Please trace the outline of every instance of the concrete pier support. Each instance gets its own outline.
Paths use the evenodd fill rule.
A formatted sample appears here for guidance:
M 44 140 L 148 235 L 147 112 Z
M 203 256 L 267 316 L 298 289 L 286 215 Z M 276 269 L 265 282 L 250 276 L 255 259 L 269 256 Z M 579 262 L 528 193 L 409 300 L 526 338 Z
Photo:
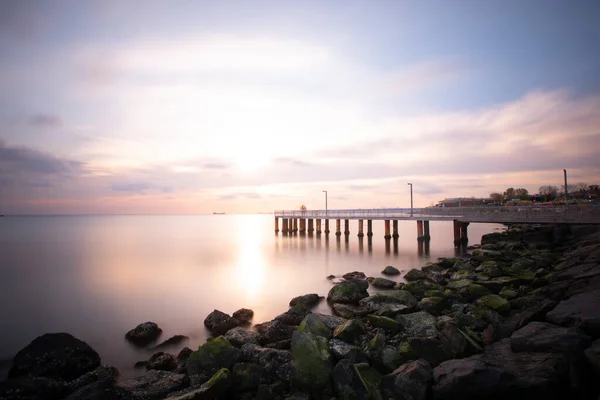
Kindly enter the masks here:
M 327 236 L 330 232 L 329 225 L 329 220 L 327 219 L 325 219 L 325 228 L 324 232 Z
M 358 235 L 356 235 L 360 238 L 364 237 L 363 229 L 364 225 L 364 221 L 363 220 L 359 220 L 358 223 Z
M 393 220 L 393 232 L 392 237 L 396 239 L 399 237 L 398 228 L 398 220 Z
M 424 241 L 424 236 L 423 221 L 419 220 L 417 220 L 417 235 L 418 233 L 417 240 L 420 241 Z
M 394 254 L 398 254 L 399 250 L 398 242 L 399 242 L 398 238 L 393 238 L 392 240 L 393 248 L 393 252 Z
M 347 238 L 348 237 L 350 233 L 349 228 L 349 221 L 350 220 L 346 219 L 344 221 L 344 234 Z
M 297 218 L 293 218 L 292 221 L 292 231 L 293 233 L 297 233 L 298 231 L 298 220 Z
M 385 239 L 389 239 L 391 238 L 390 229 L 390 220 L 385 220 L 384 223 L 384 230 L 385 232 L 384 237 Z
M 469 224 L 468 222 L 461 222 L 457 220 L 453 220 L 454 228 L 454 243 L 455 247 L 463 246 L 468 243 L 468 237 L 467 228 Z
M 283 218 L 282 219 L 282 232 L 285 236 L 286 235 L 289 233 L 288 220 L 289 219 Z
M 430 226 L 429 222 L 431 221 L 423 221 L 424 229 L 424 238 L 427 242 L 428 241 L 431 239 L 430 232 Z
M 385 241 L 385 252 L 386 254 L 390 254 L 391 252 L 391 238 L 386 238 Z
M 274 222 L 274 230 L 276 234 L 279 232 L 279 218 L 277 217 L 275 217 Z
M 370 239 L 373 235 L 372 224 L 372 220 L 367 220 L 367 235 Z
M 322 232 L 321 227 L 321 219 L 317 219 L 316 222 L 316 232 L 319 236 Z
M 299 221 L 299 230 L 300 234 L 305 234 L 306 232 L 306 219 L 302 218 Z
M 308 233 L 310 234 L 314 232 L 314 220 L 312 219 L 308 219 Z
M 337 236 L 341 236 L 341 221 L 340 219 L 336 219 L 336 230 L 335 235 Z

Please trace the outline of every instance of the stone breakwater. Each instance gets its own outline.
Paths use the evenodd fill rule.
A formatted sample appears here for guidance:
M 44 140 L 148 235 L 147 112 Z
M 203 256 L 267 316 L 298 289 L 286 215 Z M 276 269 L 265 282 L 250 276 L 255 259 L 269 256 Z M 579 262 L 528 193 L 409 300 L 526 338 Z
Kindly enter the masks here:
M 15 356 L 7 380 L 0 382 L 0 399 L 409 399 L 598 399 L 600 389 L 600 229 L 594 227 L 563 226 L 559 227 L 512 227 L 506 232 L 486 235 L 467 258 L 445 258 L 406 273 L 398 282 L 399 270 L 388 266 L 379 277 L 368 277 L 356 271 L 334 280 L 327 299 L 335 315 L 316 314 L 309 311 L 324 298 L 313 293 L 291 299 L 289 310 L 270 321 L 247 328 L 253 312 L 243 308 L 231 316 L 215 309 L 203 323 L 215 336 L 194 351 L 186 347 L 176 355 L 159 350 L 148 360 L 137 364 L 148 371 L 136 378 L 119 382 L 117 368 L 102 365 L 100 356 L 89 345 L 66 333 L 52 333 L 37 338 Z M 179 335 L 151 348 L 163 332 L 156 324 L 149 322 L 139 325 L 126 334 L 126 339 L 136 346 L 157 350 L 179 346 L 187 339 Z M 369 285 L 379 289 L 375 295 L 368 295 Z

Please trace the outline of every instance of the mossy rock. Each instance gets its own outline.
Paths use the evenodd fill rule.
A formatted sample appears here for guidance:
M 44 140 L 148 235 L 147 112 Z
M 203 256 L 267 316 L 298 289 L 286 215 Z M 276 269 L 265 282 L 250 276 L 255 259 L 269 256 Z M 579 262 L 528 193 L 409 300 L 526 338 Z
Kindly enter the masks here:
M 419 297 L 423 297 L 428 290 L 435 290 L 440 288 L 439 285 L 434 284 L 425 280 L 418 280 L 410 282 L 403 286 L 402 290 L 409 292 L 414 296 Z
M 232 371 L 233 385 L 236 391 L 245 391 L 255 389 L 261 384 L 265 373 L 265 371 L 263 367 L 259 365 L 251 363 L 238 363 L 234 365 Z
M 413 281 L 418 280 L 425 279 L 425 274 L 420 270 L 414 268 L 410 270 L 404 275 L 404 279 L 408 281 Z
M 425 297 L 420 301 L 418 306 L 419 310 L 425 311 L 433 315 L 440 315 L 446 306 L 445 298 L 441 297 Z
M 484 261 L 500 259 L 504 256 L 503 255 L 500 251 L 495 250 L 479 249 L 474 249 L 471 254 L 473 259 L 480 261 Z
M 320 336 L 315 335 L 297 330 L 293 333 L 291 346 L 292 360 L 292 380 L 298 387 L 303 388 L 312 393 L 316 393 L 326 387 L 329 382 L 330 373 L 333 367 L 331 357 L 328 340 Z
M 372 364 L 380 373 L 384 374 L 388 374 L 392 372 L 396 369 L 403 364 L 403 358 L 397 349 L 389 346 L 384 347 L 379 349 L 372 357 Z
M 381 292 L 363 299 L 359 303 L 360 306 L 366 308 L 372 312 L 379 309 L 385 304 L 398 305 L 403 305 L 410 309 L 416 306 L 417 302 L 416 298 L 409 292 L 404 290 L 394 290 L 392 291 Z
M 369 283 L 365 280 L 354 280 L 350 281 L 345 281 L 337 284 L 331 288 L 326 299 L 333 303 L 347 303 L 354 304 L 360 302 L 358 301 L 369 296 L 367 290 Z
M 368 349 L 372 351 L 375 350 L 379 349 L 385 346 L 386 338 L 384 334 L 380 332 L 379 332 L 375 334 L 375 336 L 369 341 L 368 345 Z
M 517 292 L 516 291 L 509 288 L 503 288 L 498 295 L 508 300 L 512 300 L 518 297 L 519 296 Z
M 463 261 L 457 258 L 448 257 L 446 258 L 442 258 L 439 260 L 437 264 L 446 269 L 448 268 L 452 268 L 457 262 L 461 261 Z
M 447 286 L 449 289 L 458 290 L 465 288 L 473 283 L 473 281 L 469 279 L 460 279 L 462 280 L 458 280 L 450 282 L 449 282 Z
M 465 279 L 469 279 L 471 280 L 475 279 L 477 275 L 472 271 L 470 270 L 462 269 L 452 274 L 450 278 L 451 281 L 457 281 Z
M 169 397 L 170 400 L 193 400 L 212 399 L 219 398 L 227 392 L 231 386 L 232 382 L 230 370 L 223 368 L 215 373 L 210 379 L 197 389 L 192 390 L 178 396 Z
M 231 369 L 238 360 L 240 355 L 240 350 L 236 348 L 223 336 L 218 336 L 201 345 L 197 351 L 191 353 L 187 363 L 187 369 L 188 375 L 203 374 L 212 374 L 222 368 Z
M 398 347 L 398 351 L 402 357 L 403 363 L 405 363 L 409 361 L 417 358 L 409 342 L 410 341 L 403 341 L 399 343 Z
M 383 316 L 367 315 L 367 319 L 371 324 L 372 326 L 383 329 L 392 333 L 396 333 L 401 330 L 401 326 L 396 320 Z
M 390 289 L 395 287 L 397 283 L 397 282 L 385 278 L 381 278 L 377 277 L 370 280 L 369 281 L 370 285 L 377 288 L 384 289 Z
M 502 273 L 498 264 L 496 261 L 483 261 L 476 269 L 476 271 L 484 274 L 492 278 L 498 277 L 502 275 Z
M 433 297 L 446 298 L 446 297 L 445 293 L 439 290 L 429 290 L 425 293 L 426 297 Z
M 387 275 L 399 275 L 400 273 L 400 271 L 396 268 L 392 266 L 386 266 L 382 272 L 382 274 Z
M 324 324 L 320 318 L 313 314 L 308 314 L 300 324 L 298 329 L 304 332 L 308 332 L 325 338 L 330 339 L 331 337 L 331 330 Z
M 423 311 L 404 315 L 397 315 L 395 319 L 399 322 L 403 329 L 403 333 L 410 337 L 424 336 L 434 336 L 437 334 L 436 325 L 436 318 L 432 315 Z
M 381 376 L 378 371 L 371 367 L 366 363 L 361 363 L 357 364 L 353 364 L 353 368 L 358 379 L 362 387 L 361 388 L 360 392 L 364 392 L 366 394 L 365 399 L 375 399 L 379 398 L 379 388 L 381 380 Z
M 492 293 L 490 290 L 483 286 L 478 284 L 471 284 L 461 290 L 461 294 L 469 301 L 473 301 L 481 297 Z
M 509 269 L 510 275 L 519 275 L 524 273 L 533 269 L 537 269 L 535 261 L 528 258 L 520 258 L 512 263 Z
M 484 305 L 488 308 L 497 312 L 502 315 L 507 315 L 510 311 L 510 303 L 505 299 L 497 295 L 489 294 L 478 299 L 477 302 Z
M 356 319 L 352 319 L 347 321 L 336 329 L 334 333 L 334 337 L 343 341 L 350 343 L 355 343 L 359 341 L 361 336 L 365 334 L 367 330 L 366 327 L 362 321 Z

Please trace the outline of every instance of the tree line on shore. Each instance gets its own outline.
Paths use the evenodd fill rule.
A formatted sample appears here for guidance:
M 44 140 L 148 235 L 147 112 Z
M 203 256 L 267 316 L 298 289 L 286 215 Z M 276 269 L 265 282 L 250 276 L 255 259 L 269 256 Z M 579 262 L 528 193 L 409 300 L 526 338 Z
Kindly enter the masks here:
M 561 185 L 560 187 L 553 185 L 544 185 L 539 187 L 538 194 L 530 194 L 528 190 L 524 188 L 518 188 L 516 189 L 512 187 L 506 189 L 503 193 L 495 192 L 490 194 L 490 198 L 496 203 L 502 203 L 514 200 L 530 200 L 536 197 L 542 197 L 544 201 L 552 201 L 566 198 L 568 192 L 569 196 L 585 197 L 598 192 L 598 185 L 591 185 L 581 182 L 583 183 L 568 184 L 565 191 L 565 185 Z

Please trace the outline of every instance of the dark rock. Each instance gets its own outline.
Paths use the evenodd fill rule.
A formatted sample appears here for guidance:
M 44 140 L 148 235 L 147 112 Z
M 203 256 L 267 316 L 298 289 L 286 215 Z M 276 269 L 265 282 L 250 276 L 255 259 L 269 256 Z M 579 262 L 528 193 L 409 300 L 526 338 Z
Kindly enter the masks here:
M 282 400 L 285 393 L 286 388 L 284 383 L 280 381 L 272 384 L 261 384 L 259 387 L 254 400 Z
M 223 368 L 218 371 L 206 382 L 198 388 L 194 388 L 175 394 L 177 395 L 168 398 L 171 400 L 206 400 L 219 398 L 228 391 L 232 383 L 232 379 L 230 371 L 226 368 Z
M 440 286 L 431 282 L 424 280 L 415 280 L 417 281 L 412 281 L 404 285 L 402 289 L 409 292 L 413 295 L 419 298 L 423 297 L 427 291 L 432 290 L 439 290 Z
M 215 310 L 209 314 L 204 321 L 204 325 L 209 329 L 212 334 L 217 336 L 226 334 L 229 330 L 234 328 L 238 326 L 236 320 L 227 314 L 222 312 L 218 310 Z
M 258 344 L 259 336 L 257 332 L 247 330 L 241 327 L 237 327 L 230 330 L 225 334 L 225 338 L 233 345 L 237 347 L 240 347 L 247 343 L 251 343 Z
M 334 275 L 330 275 L 326 277 L 328 278 L 326 279 L 331 280 L 336 278 L 336 276 Z
M 291 368 L 291 359 L 292 357 L 290 351 L 264 348 L 253 344 L 247 344 L 241 347 L 241 360 L 247 362 L 255 363 L 264 367 L 267 375 L 267 377 L 275 377 L 280 380 L 287 382 L 290 380 Z
M 259 333 L 259 344 L 264 345 L 271 343 L 277 342 L 282 340 L 291 339 L 295 328 L 289 325 L 284 324 L 278 320 L 275 320 L 261 324 L 255 326 L 256 331 Z
M 371 286 L 382 289 L 390 289 L 396 287 L 397 282 L 384 278 L 374 278 L 369 282 Z
M 239 325 L 245 325 L 249 323 L 252 319 L 254 314 L 254 311 L 250 309 L 242 308 L 232 313 L 232 317 L 236 322 Z
M 332 372 L 332 378 L 335 391 L 340 399 L 380 399 L 379 388 L 381 378 L 380 374 L 366 363 L 353 364 L 348 360 L 341 360 L 335 367 Z
M 178 363 L 175 357 L 171 354 L 162 352 L 158 352 L 151 356 L 151 357 L 146 364 L 146 369 L 150 370 L 173 371 L 177 369 Z
M 338 339 L 342 340 L 349 343 L 355 343 L 359 341 L 360 337 L 364 335 L 367 331 L 366 327 L 363 322 L 357 319 L 352 319 L 354 320 L 349 320 L 335 330 L 333 336 Z
M 301 306 L 305 308 L 311 308 L 317 305 L 321 301 L 322 297 L 317 294 L 313 293 L 314 294 L 307 294 L 293 298 L 289 303 L 290 307 L 297 306 Z
M 232 372 L 233 380 L 233 386 L 236 391 L 245 391 L 257 389 L 262 382 L 265 374 L 265 371 L 263 367 L 257 364 L 251 363 L 238 363 L 234 365 Z
M 412 281 L 424 279 L 426 278 L 426 276 L 421 270 L 412 268 L 414 269 L 409 270 L 404 276 L 404 279 L 408 281 Z
M 299 330 L 304 332 L 311 333 L 315 335 L 323 337 L 327 339 L 331 338 L 332 331 L 322 322 L 320 318 L 312 314 L 308 314 L 299 326 Z
M 344 359 L 348 359 L 353 363 L 366 362 L 367 358 L 366 356 L 359 347 L 348 343 L 338 339 L 334 339 L 329 340 L 329 345 L 331 353 L 334 358 L 334 360 L 338 361 Z
M 352 304 L 334 303 L 332 307 L 334 314 L 341 317 L 349 319 L 364 316 L 368 314 L 369 310 L 365 307 L 357 306 Z
M 600 339 L 598 339 L 587 349 L 585 351 L 585 356 L 588 362 L 595 374 L 597 379 L 600 378 Z
M 283 350 L 289 350 L 291 346 L 291 339 L 284 339 L 286 340 L 276 341 L 278 342 L 269 343 L 264 346 L 266 348 L 278 349 Z
M 403 358 L 401 353 L 397 349 L 390 346 L 385 346 L 371 352 L 371 365 L 378 370 L 381 374 L 386 374 L 390 373 L 399 367 L 403 362 Z
M 582 334 L 578 328 L 565 328 L 543 322 L 531 322 L 526 326 L 515 332 L 510 338 L 510 344 L 513 352 L 528 352 L 572 354 L 580 353 L 591 344 L 591 339 L 586 335 Z
M 65 398 L 65 400 L 138 400 L 139 398 L 134 396 L 131 392 L 119 386 L 108 384 L 104 382 L 98 381 L 78 389 Z
M 405 361 L 420 359 L 426 360 L 432 367 L 436 366 L 450 358 L 450 356 L 446 350 L 442 342 L 434 337 L 417 337 L 415 338 L 411 338 L 401 347 L 399 349 L 404 356 Z
M 433 372 L 431 367 L 427 361 L 420 359 L 415 361 L 404 364 L 390 374 L 382 377 L 381 382 L 381 391 L 385 398 L 404 400 L 425 400 L 429 398 L 431 382 L 433 381 Z
M 328 340 L 323 337 L 300 331 L 295 331 L 292 338 L 291 353 L 292 351 L 292 382 L 295 387 L 306 390 L 310 393 L 319 393 L 328 385 L 330 373 L 333 367 L 330 354 Z
M 317 313 L 312 314 L 316 316 L 332 331 L 336 329 L 340 326 L 347 321 L 347 319 L 332 315 L 321 314 Z
M 154 370 L 150 370 L 143 375 L 132 379 L 120 382 L 116 385 L 120 388 L 128 391 L 137 398 L 147 400 L 163 399 L 173 392 L 183 389 L 189 385 L 189 378 L 184 374 L 175 374 L 170 372 Z
M 547 300 L 543 300 L 542 302 L 534 304 L 534 305 L 520 312 L 510 316 L 505 322 L 501 324 L 500 330 L 501 338 L 504 338 L 509 336 L 515 331 L 534 321 L 544 321 L 546 315 L 550 310 L 554 309 L 557 303 L 555 301 Z
M 110 366 L 102 365 L 94 370 L 87 373 L 72 381 L 68 383 L 69 391 L 75 391 L 80 388 L 97 382 L 101 382 L 104 384 L 114 384 L 119 376 L 119 372 L 117 368 Z
M 362 272 L 356 271 L 352 271 L 354 272 L 350 272 L 343 275 L 343 278 L 346 280 L 362 280 L 366 279 L 366 275 Z
M 70 392 L 67 385 L 63 382 L 53 380 L 42 377 L 18 377 L 18 378 L 0 381 L 0 398 L 3 400 L 53 400 L 63 398 Z
M 478 303 L 484 305 L 490 309 L 495 311 L 503 315 L 507 315 L 510 311 L 510 303 L 505 299 L 497 295 L 491 294 L 480 297 L 477 301 Z
M 467 357 L 482 351 L 481 347 L 475 342 L 464 332 L 458 328 L 457 324 L 453 321 L 444 321 L 439 324 L 439 336 L 446 350 L 452 358 L 460 358 Z
M 17 353 L 13 360 L 13 364 L 8 374 L 9 379 L 25 376 L 42 377 L 67 381 L 73 380 L 88 372 L 97 368 L 100 364 L 100 356 L 86 343 L 67 333 L 52 333 L 43 335 L 37 338 Z
M 404 334 L 410 337 L 425 337 L 434 336 L 437 334 L 435 317 L 426 312 L 421 311 L 419 312 L 396 316 L 396 320 L 400 323 Z
M 128 341 L 137 346 L 143 347 L 155 341 L 159 338 L 162 333 L 162 329 L 154 322 L 146 322 L 137 326 L 133 329 L 126 333 L 125 337 Z
M 445 299 L 438 297 L 425 297 L 419 301 L 418 308 L 420 311 L 424 311 L 429 313 L 433 315 L 440 315 L 446 307 L 446 303 Z
M 337 284 L 328 292 L 327 300 L 332 303 L 358 303 L 360 300 L 369 296 L 367 290 L 368 286 L 368 282 L 364 280 L 354 280 L 352 281 L 345 281 Z
M 396 268 L 392 266 L 386 266 L 382 272 L 381 273 L 385 275 L 399 275 L 400 273 L 400 271 Z
M 230 342 L 222 336 L 220 336 L 211 340 L 199 347 L 199 349 L 191 354 L 187 363 L 187 369 L 188 375 L 199 375 L 210 376 L 222 368 L 230 369 L 238 360 L 240 356 L 240 350 L 232 346 Z
M 392 333 L 397 333 L 402 329 L 402 325 L 395 320 L 384 316 L 367 315 L 367 319 L 371 325 L 371 326 L 385 330 Z
M 155 350 L 160 349 L 166 347 L 178 345 L 185 341 L 189 340 L 189 337 L 182 335 L 175 335 L 159 344 L 153 348 Z
M 138 361 L 134 364 L 134 368 L 146 368 L 146 366 L 148 362 L 146 361 Z
M 187 361 L 187 360 L 193 352 L 190 348 L 186 347 L 184 347 L 178 354 L 176 358 L 180 361 Z
M 546 315 L 547 320 L 552 323 L 565 326 L 578 326 L 595 339 L 600 337 L 600 305 L 600 289 L 576 295 L 559 303 L 555 308 Z
M 359 305 L 365 308 L 372 313 L 376 312 L 387 305 L 392 306 L 404 306 L 397 309 L 398 313 L 409 311 L 417 305 L 417 300 L 410 292 L 403 290 L 392 290 L 394 291 L 389 291 L 378 293 L 360 300 Z
M 293 326 L 298 326 L 302 321 L 310 312 L 305 308 L 297 305 L 291 308 L 287 311 L 277 316 L 274 320 L 278 321 L 286 325 Z

